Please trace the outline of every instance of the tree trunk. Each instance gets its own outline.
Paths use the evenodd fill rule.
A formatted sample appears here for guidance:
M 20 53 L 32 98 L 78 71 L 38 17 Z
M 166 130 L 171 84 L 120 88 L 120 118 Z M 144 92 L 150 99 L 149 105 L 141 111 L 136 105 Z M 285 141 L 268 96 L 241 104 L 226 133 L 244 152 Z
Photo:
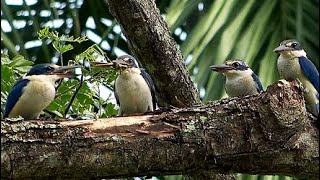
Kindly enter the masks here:
M 183 62 L 181 53 L 175 41 L 171 36 L 166 23 L 160 14 L 160 12 L 153 0 L 105 0 L 111 13 L 117 20 L 122 27 L 122 31 L 126 37 L 130 49 L 135 56 L 152 77 L 155 81 L 156 86 L 160 92 L 159 97 L 160 106 L 165 106 L 172 105 L 178 107 L 185 107 L 200 103 L 200 99 L 196 88 L 195 87 Z
M 310 178 L 311 179 L 319 179 L 319 131 L 313 124 L 315 119 L 306 112 L 301 86 L 295 81 L 289 83 L 280 81 L 270 86 L 267 90 L 259 95 L 225 99 L 187 108 L 176 109 L 166 112 L 155 112 L 151 114 L 126 117 L 117 117 L 105 119 L 72 121 L 68 120 L 31 120 L 27 121 L 14 119 L 1 120 L 1 178 L 107 178 L 177 174 L 190 175 L 201 172 L 267 174 L 277 174 Z

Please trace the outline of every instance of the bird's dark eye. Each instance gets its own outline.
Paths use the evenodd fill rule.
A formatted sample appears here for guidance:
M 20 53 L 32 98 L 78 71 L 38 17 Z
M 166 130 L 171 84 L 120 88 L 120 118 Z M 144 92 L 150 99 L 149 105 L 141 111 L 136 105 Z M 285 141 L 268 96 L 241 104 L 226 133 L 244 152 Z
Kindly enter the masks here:
M 295 48 L 297 45 L 297 43 L 292 43 L 291 46 L 293 48 Z
M 240 64 L 239 62 L 235 62 L 234 61 L 233 66 L 237 68 L 238 66 L 239 68 Z
M 130 65 L 134 64 L 134 63 L 133 59 L 129 59 L 128 62 Z

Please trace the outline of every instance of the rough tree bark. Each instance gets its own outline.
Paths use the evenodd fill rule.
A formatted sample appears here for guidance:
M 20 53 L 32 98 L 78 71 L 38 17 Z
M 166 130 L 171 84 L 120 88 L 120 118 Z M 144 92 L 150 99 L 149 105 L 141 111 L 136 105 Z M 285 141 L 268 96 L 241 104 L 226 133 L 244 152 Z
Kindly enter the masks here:
M 182 174 L 189 175 L 198 172 L 271 174 L 278 174 L 319 179 L 319 131 L 313 124 L 315 119 L 306 112 L 301 87 L 296 81 L 289 83 L 280 81 L 270 87 L 260 95 L 226 99 L 186 108 L 173 109 L 169 112 L 158 112 L 141 116 L 119 117 L 105 119 L 72 121 L 62 120 L 51 120 L 47 121 L 35 120 L 23 121 L 1 120 L 1 178 L 108 178 L 149 175 Z
M 153 0 L 106 0 L 109 9 L 112 14 L 117 20 L 121 26 L 123 34 L 126 36 L 129 47 L 139 61 L 148 71 L 155 81 L 155 83 L 160 92 L 159 97 L 160 106 L 172 105 L 178 107 L 185 107 L 200 103 L 199 95 L 193 83 L 183 62 L 181 53 L 177 46 L 177 44 L 171 36 L 166 23 L 160 14 L 160 12 Z

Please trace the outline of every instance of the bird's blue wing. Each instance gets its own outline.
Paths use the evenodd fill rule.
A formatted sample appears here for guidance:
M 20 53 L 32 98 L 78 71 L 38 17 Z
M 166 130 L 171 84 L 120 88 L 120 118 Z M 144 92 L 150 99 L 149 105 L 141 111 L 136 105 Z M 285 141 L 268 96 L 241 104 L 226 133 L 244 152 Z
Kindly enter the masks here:
M 156 108 L 157 99 L 156 97 L 156 93 L 155 86 L 151 77 L 145 70 L 146 69 L 140 68 L 141 74 L 142 77 L 144 78 L 148 85 L 152 96 L 152 101 L 154 109 Z
M 299 63 L 302 71 L 307 78 L 317 90 L 319 93 L 319 73 L 314 64 L 307 58 L 303 56 L 301 57 L 299 57 Z
M 259 93 L 263 91 L 263 88 L 261 83 L 258 77 L 254 72 L 252 75 L 252 77 L 253 79 L 256 84 L 257 90 Z
M 114 83 L 114 95 L 116 99 L 117 104 L 120 106 L 120 104 L 119 97 L 117 93 L 115 84 L 117 83 Z M 117 80 L 117 79 L 116 78 L 116 80 Z
M 7 98 L 7 101 L 4 114 L 4 118 L 8 117 L 9 114 L 15 105 L 16 103 L 19 99 L 21 97 L 23 88 L 28 84 L 30 80 L 26 79 L 22 79 L 18 81 L 17 81 L 12 88 Z

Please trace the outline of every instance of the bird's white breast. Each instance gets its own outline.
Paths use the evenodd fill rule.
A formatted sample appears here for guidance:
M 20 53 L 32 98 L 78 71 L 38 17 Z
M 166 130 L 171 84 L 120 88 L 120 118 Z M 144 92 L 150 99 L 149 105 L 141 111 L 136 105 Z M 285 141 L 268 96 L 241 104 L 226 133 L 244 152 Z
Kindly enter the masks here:
M 55 91 L 54 80 L 50 81 L 49 81 L 43 77 L 39 76 L 36 78 L 31 76 L 25 78 L 30 80 L 30 81 L 27 85 L 27 86 L 23 88 L 21 97 L 20 97 L 18 101 L 10 112 L 9 117 L 18 117 L 19 115 L 25 118 L 26 119 L 34 119 L 38 118 L 42 110 L 43 110 L 52 102 L 55 97 Z
M 319 101 L 317 97 L 318 92 L 317 91 L 312 84 L 303 73 L 300 66 L 298 58 L 286 58 L 282 55 L 280 55 L 278 59 L 277 64 L 278 70 L 281 77 L 287 80 L 292 80 L 297 79 L 302 83 L 305 90 L 304 97 L 306 102 L 308 107 L 309 105 L 309 109 L 313 109 L 315 105 L 319 103 Z
M 121 73 L 117 78 L 115 83 L 116 93 L 118 94 L 120 105 L 120 110 L 119 114 L 122 115 L 124 114 L 141 113 L 145 112 L 149 110 L 153 110 L 152 98 L 150 90 L 145 80 L 140 74 L 140 70 L 136 68 L 131 68 L 131 69 Z
M 305 77 L 301 70 L 300 65 L 298 61 L 298 58 L 292 58 L 290 59 L 286 58 L 285 59 L 283 55 L 280 55 L 277 62 L 277 66 L 279 73 L 282 78 L 289 79 L 294 79 L 302 77 Z
M 299 79 L 299 80 L 303 85 L 306 90 L 309 91 L 313 92 L 314 90 L 316 93 L 316 90 L 307 78 L 303 73 L 300 66 L 298 58 L 288 59 L 283 58 L 283 57 L 281 54 L 278 59 L 277 64 L 278 70 L 281 77 L 287 80 L 290 80 Z
M 252 70 L 245 70 L 247 71 L 242 71 L 235 74 L 229 75 L 226 76 L 226 82 L 225 86 L 228 96 L 233 97 L 248 95 L 251 95 L 258 94 L 257 87 L 257 86 L 252 77 Z

